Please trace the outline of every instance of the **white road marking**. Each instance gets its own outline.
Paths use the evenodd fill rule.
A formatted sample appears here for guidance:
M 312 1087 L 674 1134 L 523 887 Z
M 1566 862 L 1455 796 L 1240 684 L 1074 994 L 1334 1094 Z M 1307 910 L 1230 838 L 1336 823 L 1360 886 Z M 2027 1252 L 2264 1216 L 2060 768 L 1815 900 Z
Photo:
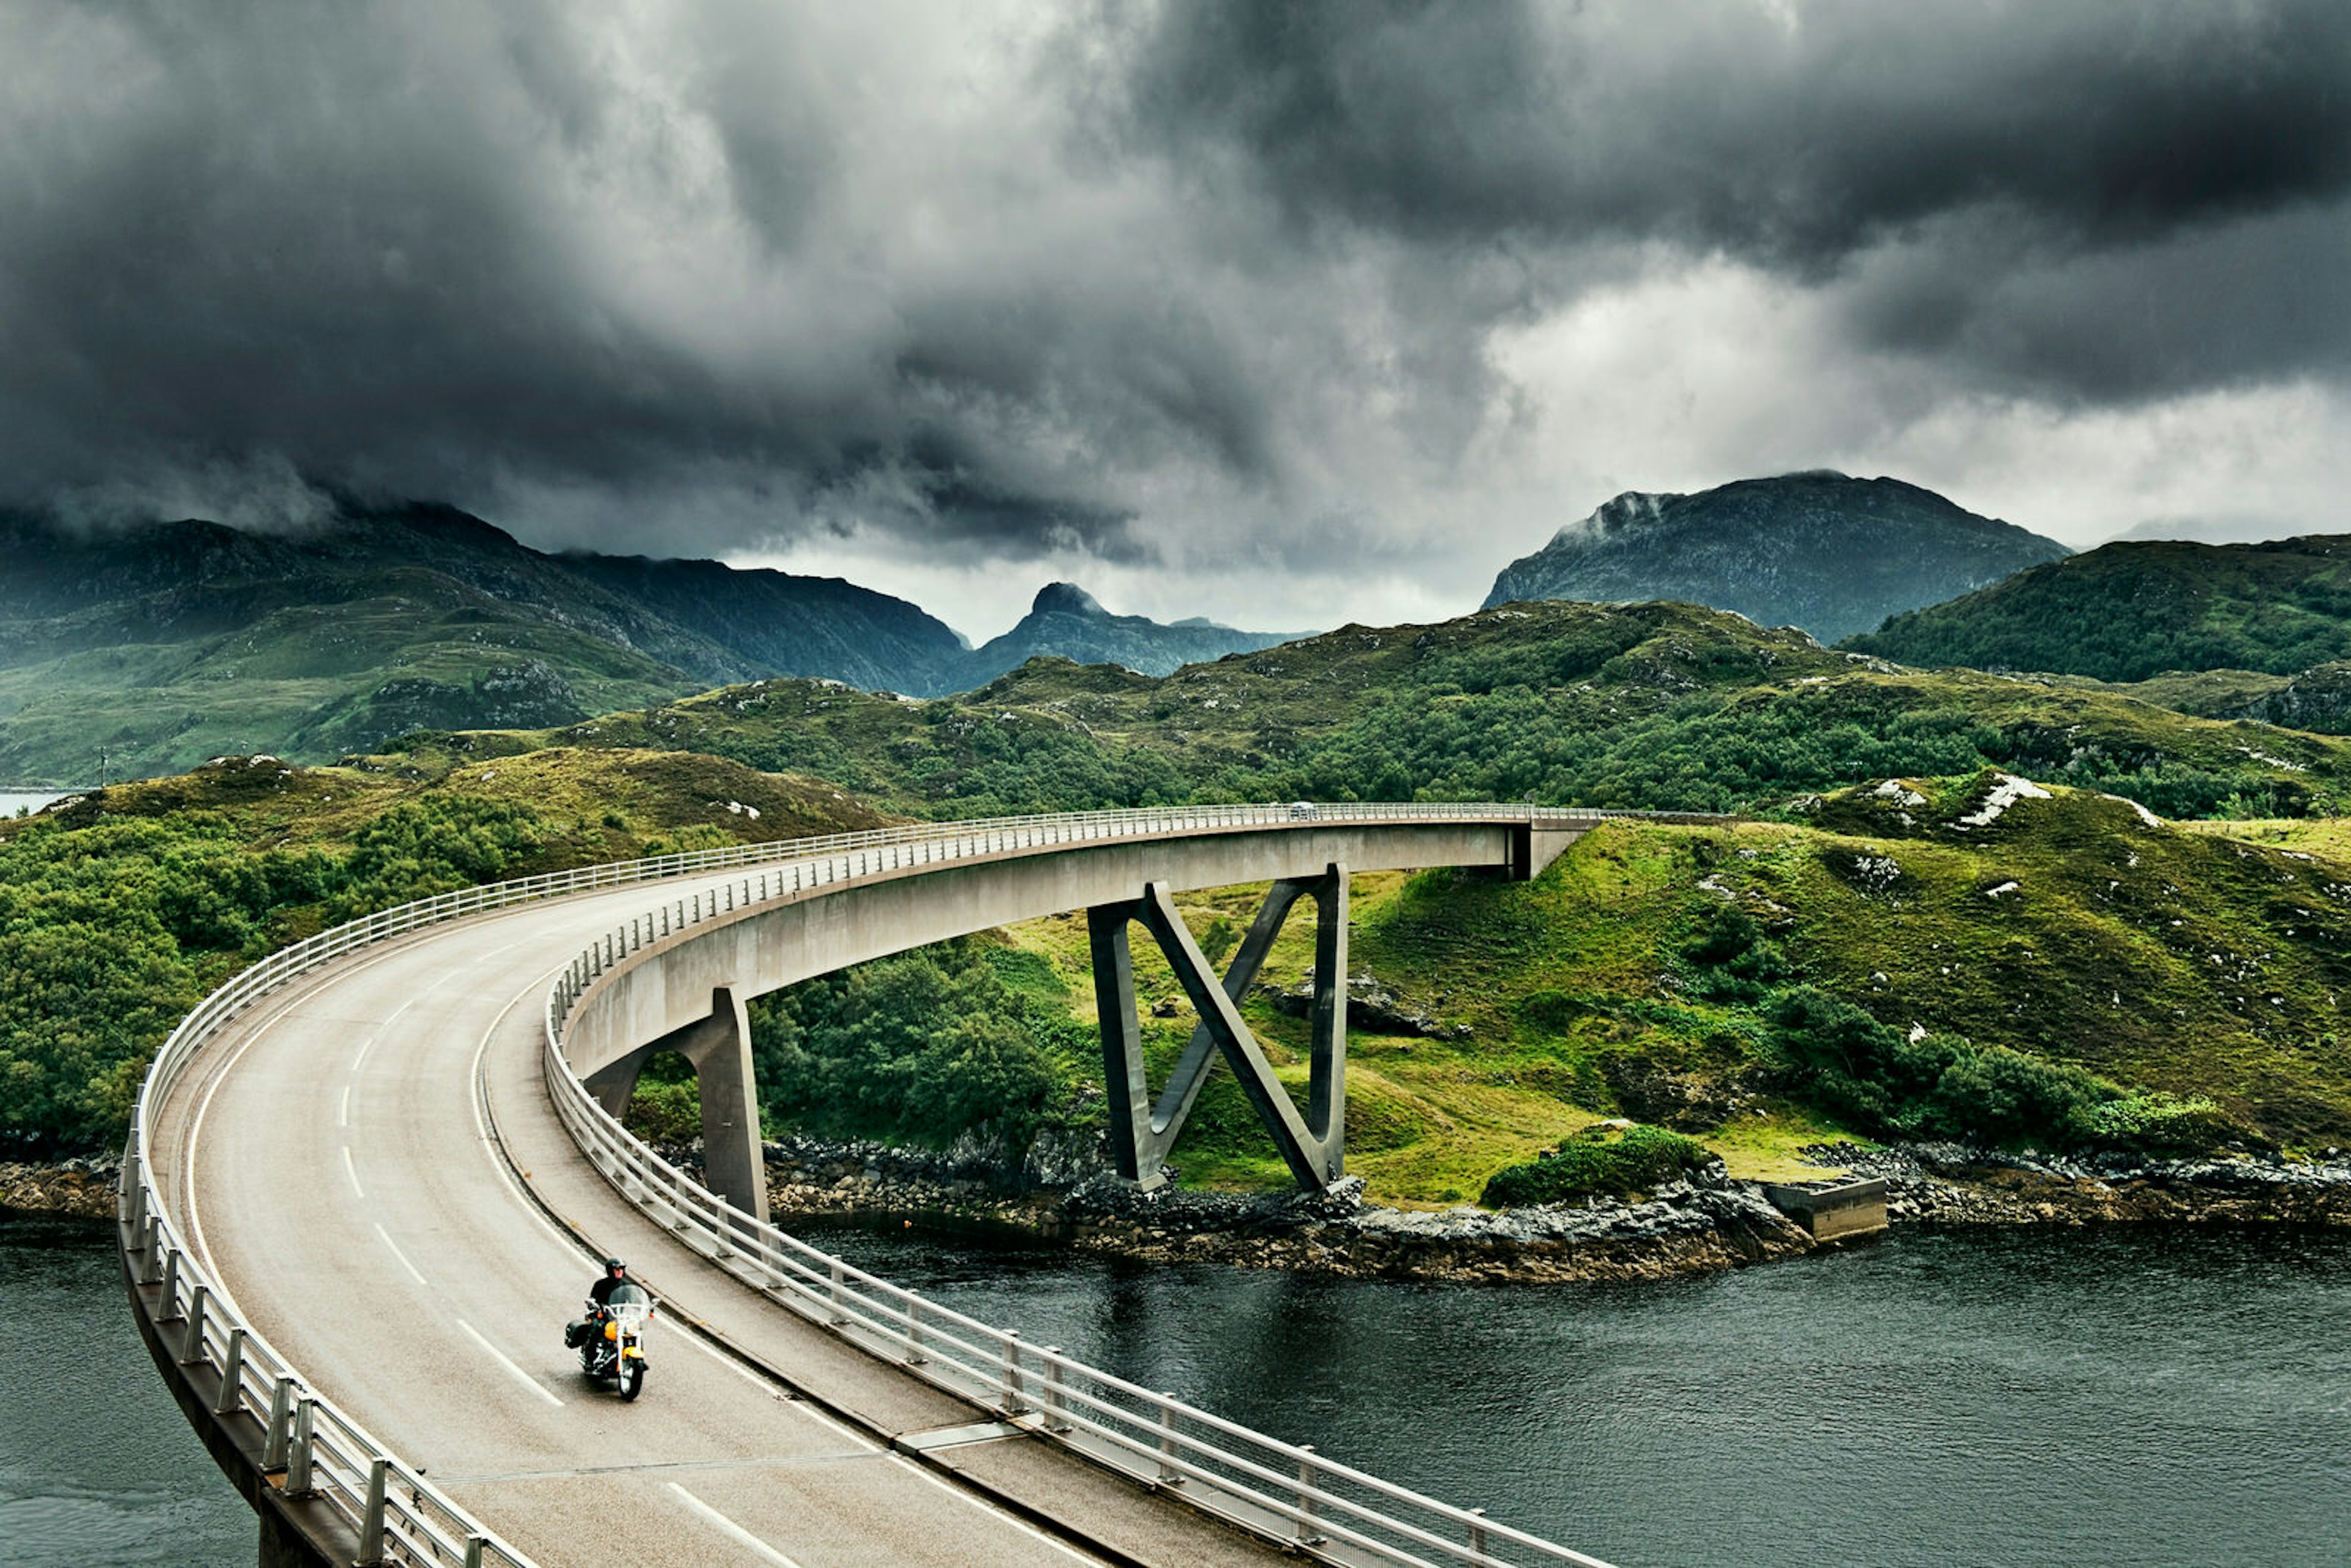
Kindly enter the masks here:
M 453 1319 L 463 1331 L 531 1391 L 559 1408 L 566 1403 L 545 1388 L 523 1368 L 502 1353 L 469 1323 L 461 1319 Z
M 352 1153 L 350 1145 L 344 1145 L 341 1150 L 342 1156 L 350 1183 L 357 1196 L 364 1202 L 366 1195 L 357 1175 Z
M 726 1516 L 702 1500 L 674 1481 L 666 1484 L 693 1511 L 741 1545 L 780 1568 L 799 1568 L 793 1559 L 779 1552 Z
M 419 1285 L 430 1285 L 425 1277 L 406 1256 L 392 1239 L 381 1223 L 378 1222 L 374 1228 L 387 1247 L 412 1275 Z
M 444 979 L 410 998 L 381 1021 L 376 1029 L 362 1044 L 353 1059 L 351 1071 L 354 1078 L 374 1045 L 401 1016 L 453 977 L 444 975 Z

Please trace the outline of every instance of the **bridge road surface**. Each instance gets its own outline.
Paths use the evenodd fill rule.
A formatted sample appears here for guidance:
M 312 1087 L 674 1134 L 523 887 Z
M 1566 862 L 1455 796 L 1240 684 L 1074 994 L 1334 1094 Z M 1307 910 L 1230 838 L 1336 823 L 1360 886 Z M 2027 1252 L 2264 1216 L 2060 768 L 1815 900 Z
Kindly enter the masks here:
M 190 1225 L 190 1245 L 245 1315 L 312 1385 L 507 1541 L 543 1563 L 778 1564 L 814 1568 L 1134 1562 L 1217 1565 L 1297 1560 L 1024 1436 L 927 1449 L 922 1464 L 885 1447 L 886 1438 L 968 1427 L 987 1418 L 762 1300 L 626 1204 L 577 1151 L 547 1102 L 539 1061 L 544 998 L 555 973 L 596 935 L 664 900 L 732 878 L 678 878 L 475 915 L 363 949 L 272 994 L 221 1031 L 162 1109 L 151 1166 Z M 559 1338 L 596 1271 L 584 1246 L 622 1255 L 662 1300 L 644 1394 L 632 1405 L 588 1384 Z M 1063 1528 L 1050 1533 L 981 1493 L 988 1489 Z

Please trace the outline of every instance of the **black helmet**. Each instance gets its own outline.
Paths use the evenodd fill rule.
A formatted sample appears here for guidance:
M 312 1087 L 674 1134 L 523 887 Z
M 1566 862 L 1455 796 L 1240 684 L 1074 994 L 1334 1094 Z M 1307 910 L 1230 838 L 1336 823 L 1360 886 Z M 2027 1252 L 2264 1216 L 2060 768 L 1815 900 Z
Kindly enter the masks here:
M 604 1267 L 607 1273 L 618 1273 L 625 1271 L 625 1264 L 618 1257 L 609 1257 L 604 1260 Z

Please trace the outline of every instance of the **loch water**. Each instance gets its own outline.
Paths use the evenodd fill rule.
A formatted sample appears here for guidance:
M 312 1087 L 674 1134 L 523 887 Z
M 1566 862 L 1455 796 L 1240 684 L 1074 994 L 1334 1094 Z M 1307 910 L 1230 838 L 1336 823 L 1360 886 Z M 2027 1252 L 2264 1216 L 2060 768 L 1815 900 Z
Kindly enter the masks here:
M 1465 1287 L 1351 1281 L 1197 1265 L 1137 1265 L 1007 1239 L 896 1226 L 810 1231 L 810 1239 L 953 1306 L 1260 1428 L 1629 1567 L 1897 1568 L 2006 1564 L 2101 1568 L 2339 1564 L 2351 1560 L 2351 1236 L 2299 1230 L 1912 1230 L 1834 1254 L 1687 1281 L 1602 1286 Z M 0 1558 L 20 1565 L 251 1563 L 255 1526 L 169 1399 L 131 1323 L 106 1227 L 0 1221 L 0 1284 L 14 1350 L 0 1360 Z
M 829 1230 L 810 1239 L 942 1302 L 1286 1439 L 1629 1568 L 1687 1564 L 1881 1568 L 2004 1564 L 2127 1568 L 2351 1563 L 2351 1236 L 2299 1230 L 2220 1231 L 2122 1227 L 2094 1230 L 1911 1230 L 1844 1251 L 1690 1280 L 1601 1286 L 1468 1287 L 1354 1281 L 1198 1265 L 1144 1266 L 1014 1243 L 885 1228 Z
M 130 1568 L 134 1565 L 251 1565 L 258 1536 L 254 1515 L 211 1460 L 177 1406 L 139 1337 L 121 1281 L 110 1224 L 80 1220 L 0 1218 L 0 1562 L 11 1568 Z

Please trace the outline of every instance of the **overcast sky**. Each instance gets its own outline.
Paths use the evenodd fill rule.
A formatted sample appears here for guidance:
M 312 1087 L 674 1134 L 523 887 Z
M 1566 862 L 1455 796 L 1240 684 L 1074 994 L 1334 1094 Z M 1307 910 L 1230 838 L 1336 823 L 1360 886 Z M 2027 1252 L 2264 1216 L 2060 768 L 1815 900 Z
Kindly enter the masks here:
M 1475 606 L 1499 568 L 1620 490 L 1682 490 L 1807 466 L 1901 476 L 2078 547 L 2131 530 L 2252 537 L 2351 529 L 2351 4 L 2060 0 L 1588 0 L 1583 4 L 0 4 L 0 497 L 102 519 L 146 510 L 298 525 L 321 506 L 316 485 L 454 500 L 538 545 L 713 556 L 839 574 L 912 598 L 977 639 L 1003 629 L 1049 578 L 1079 580 L 1113 610 L 1282 630 L 1447 616 Z

